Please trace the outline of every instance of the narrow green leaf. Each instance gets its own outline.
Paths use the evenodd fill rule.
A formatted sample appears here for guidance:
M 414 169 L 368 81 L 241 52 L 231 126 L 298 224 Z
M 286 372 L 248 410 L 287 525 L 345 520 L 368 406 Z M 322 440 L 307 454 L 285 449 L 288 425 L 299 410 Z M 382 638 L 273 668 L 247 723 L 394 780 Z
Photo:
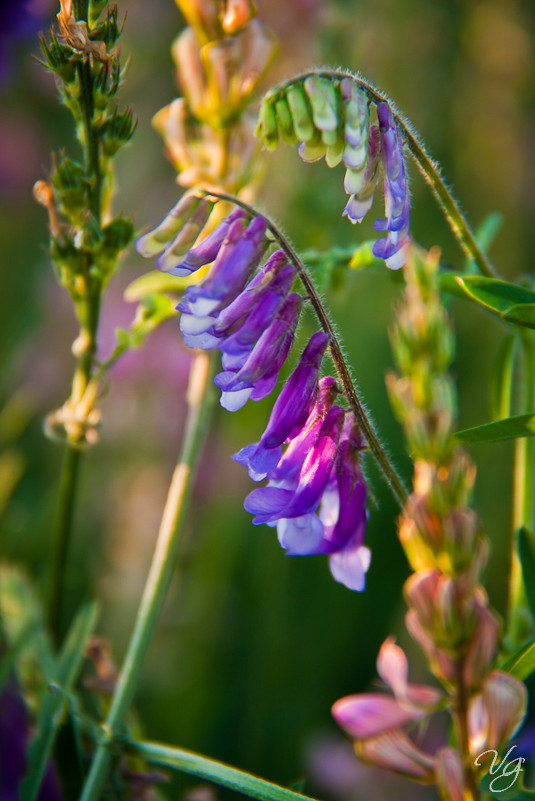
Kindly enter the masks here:
M 55 666 L 53 684 L 61 687 L 62 693 L 50 692 L 48 688 L 44 694 L 37 722 L 35 734 L 28 750 L 28 771 L 21 784 L 21 801 L 33 801 L 37 797 L 47 763 L 51 755 L 57 731 L 65 710 L 65 695 L 69 694 L 78 674 L 84 658 L 84 651 L 87 640 L 96 625 L 97 607 L 95 602 L 90 602 L 82 607 L 71 626 Z
M 503 222 L 503 215 L 499 212 L 493 212 L 486 217 L 476 231 L 476 239 L 481 249 L 486 253 L 492 244 Z M 477 269 L 475 262 L 471 259 L 467 257 L 466 264 L 466 273 L 474 273 Z
M 128 285 L 124 293 L 124 299 L 128 302 L 135 302 L 141 300 L 149 295 L 161 292 L 183 292 L 191 281 L 190 278 L 182 278 L 175 276 L 156 270 L 144 274 L 133 281 Z
M 526 594 L 531 613 L 535 620 L 535 538 L 534 534 L 524 527 L 519 530 L 519 537 L 518 546 Z
M 511 332 L 503 341 L 498 352 L 493 370 L 491 386 L 491 414 L 494 421 L 501 420 L 507 418 L 511 415 L 512 386 L 514 369 L 517 351 L 517 343 L 518 341 L 517 332 Z
M 535 324 L 535 292 L 525 287 L 512 283 L 488 277 L 472 275 L 466 276 L 443 273 L 440 277 L 440 288 L 444 291 L 469 299 L 497 314 L 501 318 L 512 323 L 533 328 Z
M 126 746 L 128 751 L 141 757 L 148 762 L 180 771 L 218 784 L 262 801 L 314 801 L 309 797 L 269 782 L 223 763 L 189 751 L 154 742 L 127 741 Z
M 460 444 L 465 445 L 495 442 L 535 435 L 535 414 L 527 414 L 523 415 L 515 416 L 456 432 L 454 436 Z
M 501 666 L 501 670 L 508 673 L 521 680 L 527 679 L 535 670 L 535 639 L 521 648 L 514 654 Z
M 515 324 L 531 328 L 535 328 L 535 302 L 533 303 L 527 303 L 520 305 L 511 306 L 503 315 L 504 319 Z

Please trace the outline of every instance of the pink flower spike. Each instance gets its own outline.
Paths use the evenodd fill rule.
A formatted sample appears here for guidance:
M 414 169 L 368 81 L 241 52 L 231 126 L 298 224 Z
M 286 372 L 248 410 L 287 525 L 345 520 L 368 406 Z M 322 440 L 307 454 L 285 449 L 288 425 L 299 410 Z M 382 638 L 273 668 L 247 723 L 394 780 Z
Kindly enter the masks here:
M 437 757 L 436 773 L 437 782 L 441 797 L 446 801 L 465 801 L 467 795 L 465 792 L 465 784 L 463 766 L 458 752 L 451 748 L 443 748 L 438 752 Z
M 408 681 L 408 662 L 404 652 L 395 642 L 394 637 L 389 637 L 382 645 L 379 652 L 377 660 L 377 670 L 380 676 L 383 680 L 392 690 L 398 700 L 406 697 Z
M 471 701 L 468 712 L 468 724 L 470 739 L 470 750 L 476 756 L 484 749 L 495 749 L 499 752 L 503 746 L 515 733 L 522 723 L 526 712 L 527 704 L 527 691 L 523 682 L 508 674 L 498 671 L 494 671 L 488 675 L 483 684 L 482 692 Z
M 389 696 L 377 694 L 359 694 L 345 697 L 336 702 L 332 708 L 332 714 L 336 721 L 353 740 L 363 740 L 376 737 L 392 730 L 398 729 L 414 720 L 414 715 Z
M 429 686 L 410 684 L 408 680 L 408 661 L 402 649 L 395 644 L 394 640 L 390 637 L 382 645 L 378 656 L 377 665 L 378 672 L 381 677 L 392 689 L 398 703 L 410 712 L 414 720 L 419 720 L 439 703 L 444 695 L 437 689 Z
M 500 627 L 497 617 L 487 608 L 483 606 L 477 609 L 477 620 L 475 630 L 466 655 L 463 670 L 463 681 L 469 687 L 478 687 L 483 676 L 485 676 L 494 661 L 496 656 Z
M 412 779 L 429 784 L 435 782 L 435 763 L 432 757 L 417 748 L 402 730 L 394 730 L 369 740 L 355 743 L 355 752 L 358 758 L 362 761 L 374 766 L 387 769 Z

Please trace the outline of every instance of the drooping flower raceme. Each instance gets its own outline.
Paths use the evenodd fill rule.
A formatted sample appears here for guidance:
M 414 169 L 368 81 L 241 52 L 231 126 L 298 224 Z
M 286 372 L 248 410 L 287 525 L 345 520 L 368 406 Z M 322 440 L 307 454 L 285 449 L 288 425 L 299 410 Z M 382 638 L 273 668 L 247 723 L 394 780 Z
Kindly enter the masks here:
M 405 263 L 409 236 L 410 204 L 407 175 L 400 128 L 387 102 L 376 102 L 376 123 L 370 114 L 372 102 L 356 80 L 349 76 L 328 75 L 320 72 L 301 77 L 271 91 L 264 97 L 257 132 L 269 149 L 277 147 L 279 132 L 285 142 L 298 145 L 300 157 L 306 161 L 315 161 L 324 157 L 329 167 L 334 167 L 342 161 L 346 168 L 344 187 L 349 198 L 343 213 L 354 223 L 361 222 L 371 208 L 375 190 L 382 175 L 384 178 L 385 218 L 376 220 L 375 229 L 379 232 L 387 232 L 387 237 L 374 243 L 373 254 L 384 260 L 390 269 L 399 269 Z
M 276 527 L 280 544 L 289 555 L 328 554 L 333 577 L 353 590 L 363 590 L 371 552 L 363 545 L 367 519 L 367 491 L 359 460 L 364 441 L 351 413 L 334 403 L 339 391 L 333 377 L 320 378 L 322 360 L 329 344 L 329 336 L 320 330 L 309 339 L 296 368 L 280 392 L 261 440 L 240 450 L 233 458 L 246 466 L 253 481 L 268 479 L 267 485 L 250 492 L 244 507 L 255 516 L 253 522 Z M 262 262 L 269 247 L 264 218 L 236 210 L 203 240 L 197 228 L 207 209 L 189 196 L 179 202 L 156 229 L 139 238 L 137 248 L 142 255 L 158 255 L 157 266 L 177 276 L 186 276 L 211 263 L 210 269 L 202 280 L 189 286 L 177 308 L 181 312 L 180 327 L 187 347 L 221 351 L 223 369 L 213 381 L 221 389 L 221 405 L 231 412 L 240 409 L 249 399 L 258 400 L 270 394 L 277 384 L 279 373 L 290 352 L 303 303 L 301 295 L 291 289 L 297 272 L 284 251 L 276 250 Z M 189 236 L 189 250 L 183 247 Z

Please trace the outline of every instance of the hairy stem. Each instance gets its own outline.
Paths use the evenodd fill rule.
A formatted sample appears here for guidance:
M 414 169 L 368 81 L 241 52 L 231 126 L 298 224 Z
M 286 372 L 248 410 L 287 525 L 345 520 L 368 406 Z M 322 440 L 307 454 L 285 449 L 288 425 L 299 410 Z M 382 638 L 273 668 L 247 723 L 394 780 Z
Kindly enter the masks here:
M 431 188 L 440 205 L 453 232 L 467 256 L 473 260 L 482 274 L 489 277 L 495 277 L 496 273 L 490 261 L 481 248 L 470 226 L 459 205 L 443 180 L 439 166 L 430 156 L 420 138 L 414 133 L 410 124 L 406 118 L 396 107 L 393 101 L 384 93 L 379 91 L 369 82 L 365 79 L 349 72 L 334 70 L 321 70 L 311 73 L 299 74 L 298 79 L 304 78 L 311 74 L 329 78 L 352 78 L 374 103 L 387 102 L 391 109 L 394 117 L 403 134 L 407 145 L 422 175 Z
M 211 371 L 211 360 L 207 353 L 201 353 L 195 357 L 191 370 L 188 389 L 188 411 L 183 443 L 179 459 L 173 474 L 152 561 L 126 654 L 100 742 L 96 751 L 80 801 L 98 801 L 107 775 L 111 758 L 110 748 L 132 702 L 141 669 L 158 616 L 166 596 L 174 571 L 178 547 L 184 525 L 194 472 L 202 446 L 207 427 L 211 393 L 209 386 Z
M 312 801 L 309 797 L 264 780 L 255 776 L 225 764 L 190 751 L 154 742 L 126 741 L 126 751 L 145 760 L 149 763 L 169 768 L 210 781 L 261 801 Z
M 262 214 L 270 231 L 295 267 L 323 329 L 329 337 L 331 354 L 345 394 L 370 450 L 401 509 L 407 503 L 408 494 L 403 482 L 382 445 L 358 395 L 340 345 L 324 306 L 306 269 L 294 250 L 272 221 L 266 215 Z M 203 194 L 213 197 L 229 201 L 240 207 L 253 216 L 259 213 L 249 205 L 230 195 L 210 191 Z

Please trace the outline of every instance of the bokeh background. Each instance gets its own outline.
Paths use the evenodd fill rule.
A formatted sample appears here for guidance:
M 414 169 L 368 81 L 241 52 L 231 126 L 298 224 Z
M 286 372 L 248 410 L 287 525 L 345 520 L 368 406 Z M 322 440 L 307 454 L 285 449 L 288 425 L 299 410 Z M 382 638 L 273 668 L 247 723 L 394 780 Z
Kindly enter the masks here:
M 409 571 L 396 538 L 396 510 L 371 464 L 368 468 L 377 507 L 371 509 L 368 540 L 373 553 L 366 591 L 357 595 L 334 583 L 323 558 L 286 559 L 270 528 L 253 526 L 241 504 L 251 485 L 243 469 L 228 456 L 260 435 L 269 413 L 270 400 L 231 415 L 216 407 L 196 483 L 177 576 L 161 619 L 139 687 L 137 704 L 146 736 L 192 748 L 286 784 L 307 776 L 306 791 L 353 800 L 372 798 L 417 798 L 412 785 L 384 780 L 358 766 L 330 718 L 329 707 L 339 696 L 364 689 L 375 678 L 375 656 L 384 637 L 393 632 L 412 654 L 415 678 L 424 678 L 421 659 L 404 634 L 401 586 Z M 513 0 L 257 0 L 259 16 L 275 30 L 281 45 L 264 88 L 312 65 L 343 66 L 362 73 L 392 97 L 422 135 L 476 228 L 490 212 L 502 211 L 504 221 L 490 253 L 503 277 L 533 279 L 535 228 L 534 4 Z M 53 1 L 3 2 L 0 10 L 0 210 L 2 290 L 0 294 L 0 546 L 2 559 L 22 564 L 39 586 L 43 583 L 62 447 L 43 438 L 41 420 L 67 396 L 73 365 L 70 346 L 77 332 L 67 295 L 56 286 L 46 252 L 47 234 L 44 210 L 31 199 L 32 182 L 46 176 L 52 150 L 74 148 L 69 114 L 57 102 L 52 78 L 38 64 L 37 30 L 48 27 L 58 9 Z M 173 320 L 114 369 L 99 444 L 85 456 L 68 580 L 68 609 L 97 594 L 103 602 L 100 632 L 111 640 L 118 663 L 124 651 L 149 562 L 183 426 L 184 400 L 190 357 L 181 342 Z M 174 172 L 150 123 L 153 114 L 177 95 L 169 46 L 184 24 L 172 0 L 120 0 L 119 9 L 127 16 L 120 49 L 130 62 L 120 99 L 133 106 L 140 122 L 131 144 L 118 154 L 116 209 L 134 216 L 137 228 L 157 223 L 179 195 Z M 384 376 L 392 364 L 387 333 L 400 282 L 382 267 L 346 275 L 342 288 L 325 287 L 325 294 L 368 408 L 407 481 L 412 468 L 386 398 Z M 345 201 L 340 170 L 301 163 L 295 152 L 284 146 L 265 156 L 266 174 L 259 204 L 278 220 L 299 249 L 347 245 L 372 237 L 371 221 L 356 229 L 340 216 Z M 459 341 L 454 370 L 459 390 L 459 428 L 489 420 L 489 384 L 504 329 L 488 315 L 460 300 L 450 303 Z M 511 512 L 512 446 L 506 444 L 473 448 L 478 467 L 475 501 L 493 546 L 488 573 L 491 602 L 503 613 Z M 462 255 L 421 177 L 412 164 L 413 234 L 423 246 L 440 245 L 444 261 L 461 268 Z M 123 301 L 124 288 L 148 267 L 131 249 L 111 285 L 103 308 L 100 354 L 111 352 L 115 326 L 127 324 L 135 309 Z M 25 6 L 24 24 L 10 25 L 10 6 Z M 314 324 L 309 318 L 301 327 L 301 342 Z

